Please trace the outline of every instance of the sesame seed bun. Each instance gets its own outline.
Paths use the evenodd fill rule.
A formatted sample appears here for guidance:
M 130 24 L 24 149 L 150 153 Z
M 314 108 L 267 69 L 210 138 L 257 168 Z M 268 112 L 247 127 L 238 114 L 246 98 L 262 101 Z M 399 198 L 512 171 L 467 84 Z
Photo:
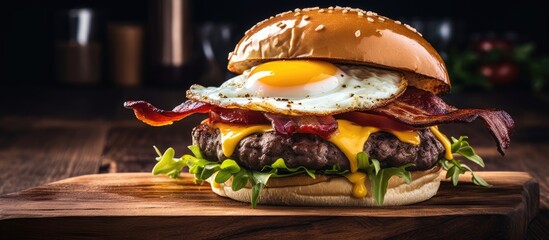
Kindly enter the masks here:
M 358 9 L 344 8 L 314 8 L 285 12 L 260 22 L 249 30 L 236 46 L 233 52 L 229 54 L 228 70 L 240 74 L 245 70 L 264 62 L 276 60 L 291 59 L 316 59 L 345 64 L 365 65 L 401 71 L 410 85 L 436 94 L 448 91 L 451 86 L 444 62 L 434 48 L 414 29 L 410 26 L 373 13 Z
M 368 192 L 367 196 L 363 198 L 355 198 L 350 195 L 353 186 L 345 177 L 335 176 L 317 175 L 317 179 L 312 179 L 307 176 L 298 176 L 279 178 L 271 178 L 267 186 L 263 189 L 259 200 L 259 204 L 283 205 L 298 206 L 357 206 L 364 207 L 377 206 L 374 198 L 372 195 L 372 187 L 369 181 L 366 181 Z M 387 191 L 382 206 L 396 206 L 413 204 L 427 200 L 434 196 L 437 192 L 440 184 L 441 176 L 440 177 L 441 168 L 438 166 L 429 170 L 412 172 L 412 181 L 409 185 L 401 178 L 394 176 L 389 180 Z M 222 184 L 214 183 L 210 180 L 213 192 L 221 196 L 226 197 L 243 202 L 251 202 L 251 187 L 248 186 L 237 191 L 231 189 L 230 180 Z

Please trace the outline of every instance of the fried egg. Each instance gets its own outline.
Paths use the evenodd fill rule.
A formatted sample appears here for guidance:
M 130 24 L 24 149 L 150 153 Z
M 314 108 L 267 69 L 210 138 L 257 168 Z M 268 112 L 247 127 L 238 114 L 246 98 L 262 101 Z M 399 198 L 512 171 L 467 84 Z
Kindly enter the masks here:
M 263 63 L 251 69 L 246 70 L 242 74 L 228 80 L 219 87 L 205 87 L 198 85 L 193 85 L 187 92 L 187 97 L 192 100 L 209 103 L 223 108 L 236 108 L 290 115 L 331 115 L 351 111 L 372 109 L 383 105 L 387 102 L 398 96 L 405 90 L 407 83 L 403 76 L 399 73 L 362 66 L 336 65 L 328 62 L 304 60 L 282 60 Z

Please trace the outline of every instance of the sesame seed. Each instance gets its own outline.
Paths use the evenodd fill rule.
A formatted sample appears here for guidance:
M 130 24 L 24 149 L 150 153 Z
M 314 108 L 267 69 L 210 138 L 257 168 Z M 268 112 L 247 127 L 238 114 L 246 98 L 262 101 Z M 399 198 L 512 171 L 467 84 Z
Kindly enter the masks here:
M 378 20 L 382 22 L 386 20 L 385 19 L 381 17 L 378 17 Z
M 361 17 L 365 16 L 364 15 L 364 13 L 360 12 L 358 12 L 358 16 Z
M 293 15 L 295 16 L 299 16 L 300 14 L 300 12 L 297 12 Z
M 337 6 L 336 4 L 335 9 L 338 10 L 343 8 L 341 6 Z
M 317 12 L 322 13 L 326 11 L 323 9 L 321 9 Z
M 355 37 L 359 38 L 357 37 L 360 37 L 361 33 L 361 32 L 362 31 L 358 30 L 354 33 Z
M 408 24 L 404 24 L 405 27 L 414 32 L 417 32 L 417 30 L 409 25 Z
M 302 19 L 304 20 L 308 20 L 309 18 L 309 16 L 307 15 L 303 15 Z
M 367 20 L 370 22 L 374 22 L 374 19 L 370 17 L 367 17 Z
M 273 44 L 276 46 L 278 46 L 279 41 L 278 38 L 276 38 L 273 40 Z
M 313 10 L 318 10 L 319 9 L 318 5 L 317 7 L 310 8 Z
M 395 21 L 396 24 L 401 24 L 401 22 L 399 21 Z
M 324 29 L 324 25 L 320 24 L 322 25 L 318 25 L 315 29 L 315 31 L 320 31 Z
M 287 25 L 285 23 L 281 22 L 277 23 L 276 26 L 280 28 L 283 28 Z
M 331 6 L 327 8 L 330 10 L 333 10 L 335 8 Z
M 371 16 L 374 14 L 370 11 L 367 11 L 366 14 L 367 16 Z
M 302 10 L 300 8 L 296 8 L 294 11 L 296 12 L 300 12 Z
M 377 16 L 379 15 L 375 12 L 372 12 L 373 16 Z
M 341 12 L 344 14 L 348 13 L 348 11 L 349 10 L 345 9 Z
M 333 10 L 328 10 L 328 13 L 333 13 Z

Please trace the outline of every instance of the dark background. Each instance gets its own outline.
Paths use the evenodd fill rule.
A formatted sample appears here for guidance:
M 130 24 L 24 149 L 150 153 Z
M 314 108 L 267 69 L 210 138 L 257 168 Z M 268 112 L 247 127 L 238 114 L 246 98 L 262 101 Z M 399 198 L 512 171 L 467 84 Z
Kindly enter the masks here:
M 386 16 L 406 22 L 451 19 L 457 26 L 451 48 L 463 51 L 480 38 L 493 36 L 509 39 L 517 44 L 527 42 L 534 43 L 536 47 L 535 56 L 548 56 L 549 48 L 545 43 L 549 41 L 548 14 L 543 2 L 538 0 L 508 1 L 398 1 L 391 0 L 377 1 L 314 1 L 309 0 L 299 1 L 282 0 L 276 1 L 191 1 L 190 26 L 193 35 L 195 62 L 204 61 L 200 57 L 201 52 L 196 44 L 201 40 L 196 37 L 199 27 L 208 22 L 233 24 L 235 39 L 240 38 L 245 30 L 257 22 L 274 14 L 299 7 L 318 6 L 350 6 L 374 11 Z M 148 25 L 150 13 L 149 8 L 154 1 L 140 0 L 61 0 L 55 1 L 25 0 L 2 3 L 0 10 L 0 86 L 13 85 L 53 86 L 60 85 L 55 79 L 54 46 L 55 39 L 62 37 L 56 25 L 56 14 L 71 8 L 89 7 L 97 11 L 101 20 L 97 34 L 98 41 L 104 41 L 104 27 L 110 22 L 127 22 Z M 205 71 L 198 62 L 191 71 L 195 72 L 190 78 L 197 78 Z M 109 69 L 105 66 L 100 85 L 108 87 L 112 86 L 106 77 Z M 150 74 L 144 74 L 145 86 L 158 86 Z M 148 72 L 147 58 L 146 54 L 144 71 Z
M 155 34 L 151 30 L 152 9 L 160 0 L 18 0 L 0 3 L 0 129 L 0 194 L 14 192 L 74 176 L 110 172 L 149 172 L 155 163 L 152 144 L 164 149 L 173 146 L 180 155 L 190 143 L 190 130 L 206 116 L 193 116 L 170 126 L 154 128 L 137 121 L 133 112 L 123 107 L 123 102 L 129 100 L 146 100 L 163 109 L 171 109 L 185 100 L 184 92 L 189 84 L 198 82 L 207 85 L 217 85 L 202 80 L 209 73 L 201 44 L 200 32 L 209 24 L 231 26 L 233 38 L 219 51 L 225 60 L 218 63 L 223 72 L 227 54 L 245 31 L 259 21 L 284 11 L 313 6 L 346 6 L 369 10 L 414 26 L 442 53 L 447 53 L 446 63 L 452 80 L 452 93 L 442 96 L 448 104 L 461 108 L 494 108 L 507 111 L 516 123 L 511 145 L 505 157 L 499 155 L 491 137 L 480 120 L 470 124 L 450 124 L 441 127 L 448 136 L 470 136 L 469 142 L 484 159 L 487 171 L 526 171 L 540 184 L 541 202 L 537 218 L 530 225 L 527 238 L 532 239 L 549 239 L 549 202 L 548 165 L 549 139 L 549 45 L 549 17 L 544 2 L 540 0 L 504 1 L 396 1 L 392 0 L 348 1 L 305 0 L 237 1 L 190 0 L 191 7 L 188 12 L 189 38 L 194 41 L 191 45 L 192 62 L 169 84 L 162 79 L 166 76 L 155 72 L 150 52 Z M 95 84 L 75 84 L 60 81 L 56 73 L 55 48 L 56 41 L 66 40 L 66 27 L 59 16 L 74 8 L 90 8 L 99 16 L 94 39 L 102 45 L 101 76 Z M 107 26 L 114 23 L 128 23 L 140 25 L 144 30 L 142 77 L 139 85 L 132 87 L 122 87 L 109 75 L 118 69 L 109 69 L 110 50 L 107 46 Z M 453 25 L 453 36 L 447 44 L 441 45 L 417 23 L 448 21 Z M 505 40 L 515 49 L 504 54 L 497 51 L 479 53 L 472 47 L 491 39 Z M 495 69 L 512 66 L 520 73 L 490 81 L 478 71 L 483 67 Z M 217 83 L 226 79 L 218 76 Z

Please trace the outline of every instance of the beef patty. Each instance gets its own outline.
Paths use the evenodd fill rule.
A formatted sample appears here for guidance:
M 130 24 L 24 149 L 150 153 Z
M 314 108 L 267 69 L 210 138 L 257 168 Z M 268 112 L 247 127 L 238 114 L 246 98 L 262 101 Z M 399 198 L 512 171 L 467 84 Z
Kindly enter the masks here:
M 288 167 L 294 167 L 303 166 L 309 169 L 323 170 L 330 169 L 337 164 L 343 169 L 349 169 L 349 161 L 336 145 L 314 134 L 294 134 L 290 137 L 286 137 L 270 132 L 252 134 L 242 139 L 238 144 L 233 153 L 229 158 L 235 160 L 239 165 L 251 170 L 261 170 L 263 166 L 272 164 L 279 158 L 283 158 Z M 427 129 L 419 131 L 421 142 L 418 146 L 402 142 L 392 134 L 381 132 L 371 134 L 364 147 L 364 151 L 372 158 L 379 160 L 382 167 L 397 167 L 409 163 L 415 163 L 414 167 L 407 168 L 410 170 L 426 170 L 432 168 L 444 154 L 445 149 L 435 136 Z M 219 129 L 213 128 L 206 124 L 201 124 L 192 130 L 193 143 L 199 146 L 205 158 L 211 161 L 221 161 L 227 159 L 223 154 Z

